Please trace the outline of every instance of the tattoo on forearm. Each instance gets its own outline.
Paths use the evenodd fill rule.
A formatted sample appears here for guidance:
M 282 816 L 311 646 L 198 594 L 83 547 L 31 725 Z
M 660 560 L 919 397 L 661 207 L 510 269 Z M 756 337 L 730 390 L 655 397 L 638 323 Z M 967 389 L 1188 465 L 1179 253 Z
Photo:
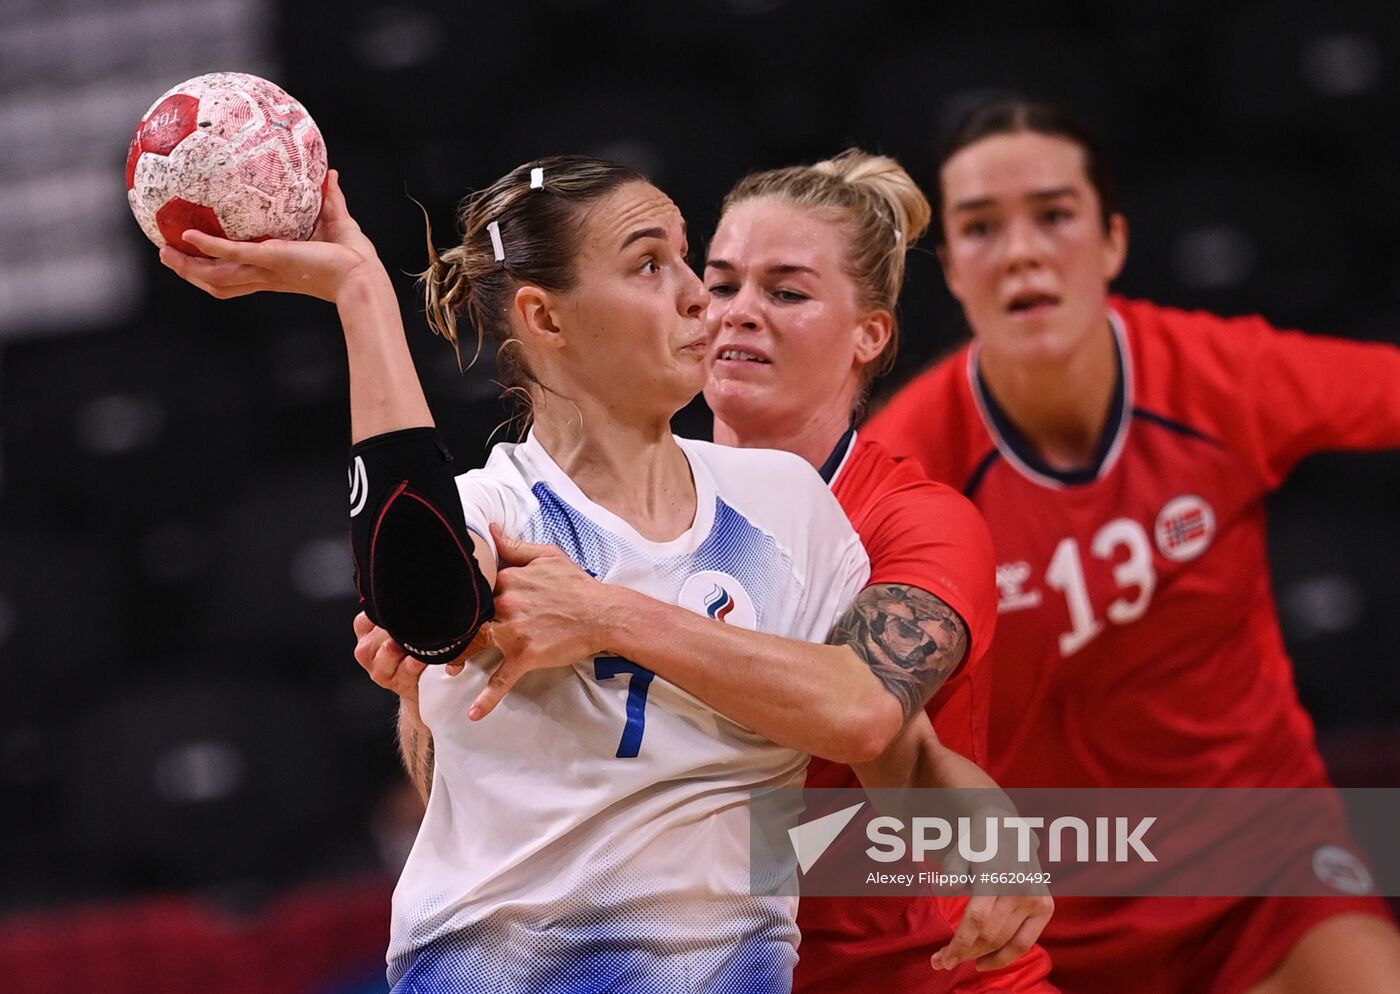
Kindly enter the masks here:
M 902 706 L 906 721 L 922 708 L 961 661 L 968 647 L 968 630 L 959 615 L 941 599 L 917 587 L 899 584 L 878 584 L 864 589 L 830 636 L 830 643 L 848 645 L 861 657 Z

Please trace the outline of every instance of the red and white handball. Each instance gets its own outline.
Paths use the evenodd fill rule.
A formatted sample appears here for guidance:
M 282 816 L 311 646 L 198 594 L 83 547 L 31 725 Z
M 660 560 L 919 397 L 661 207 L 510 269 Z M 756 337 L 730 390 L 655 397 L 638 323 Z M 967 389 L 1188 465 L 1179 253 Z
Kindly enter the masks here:
M 169 244 L 189 254 L 201 254 L 180 237 L 191 228 L 233 240 L 248 241 L 270 238 L 307 239 L 313 232 L 319 215 L 327 172 L 327 158 L 322 134 L 304 107 L 276 84 L 253 75 L 223 71 L 199 76 L 171 88 L 154 103 L 138 125 L 130 145 L 125 172 L 129 204 L 144 233 L 157 245 Z

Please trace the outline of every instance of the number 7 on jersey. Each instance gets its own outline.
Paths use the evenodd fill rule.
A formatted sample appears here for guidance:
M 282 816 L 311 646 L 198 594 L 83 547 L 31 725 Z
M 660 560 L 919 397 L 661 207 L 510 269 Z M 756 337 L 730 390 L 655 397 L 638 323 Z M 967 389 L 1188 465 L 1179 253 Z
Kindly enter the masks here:
M 627 720 L 616 754 L 616 758 L 633 758 L 638 756 L 645 727 L 645 712 L 649 688 L 655 674 L 643 666 L 618 656 L 604 656 L 594 659 L 595 678 L 601 682 L 617 677 L 622 674 L 630 674 L 628 697 L 626 707 Z

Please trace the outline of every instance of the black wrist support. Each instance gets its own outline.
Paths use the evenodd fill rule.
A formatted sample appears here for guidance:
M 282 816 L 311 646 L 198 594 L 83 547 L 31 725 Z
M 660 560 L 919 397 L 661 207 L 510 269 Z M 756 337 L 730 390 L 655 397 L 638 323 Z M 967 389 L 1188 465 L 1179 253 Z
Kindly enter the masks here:
M 453 473 L 451 455 L 434 428 L 413 428 L 374 436 L 354 446 L 350 452 L 351 532 L 357 586 L 366 615 L 395 639 L 411 655 L 427 663 L 449 663 L 468 646 L 483 623 L 493 618 L 492 592 L 475 559 Z

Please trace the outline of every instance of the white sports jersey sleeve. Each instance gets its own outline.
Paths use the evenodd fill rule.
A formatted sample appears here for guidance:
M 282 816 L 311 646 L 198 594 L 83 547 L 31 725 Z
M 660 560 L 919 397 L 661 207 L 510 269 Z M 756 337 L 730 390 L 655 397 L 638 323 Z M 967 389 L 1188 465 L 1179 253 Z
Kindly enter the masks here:
M 470 723 L 465 714 L 490 672 L 471 663 L 459 677 L 430 666 L 420 683 L 420 710 L 434 737 L 436 763 L 431 800 L 395 895 L 389 962 L 391 983 L 402 991 L 573 991 L 590 984 L 617 991 L 787 991 L 795 955 L 794 899 L 749 897 L 748 791 L 801 784 L 807 756 L 769 742 L 642 667 L 620 657 L 601 657 L 528 674 L 487 719 Z M 810 465 L 789 454 L 681 440 L 698 492 L 693 527 L 670 542 L 652 542 L 580 492 L 532 436 L 522 444 L 497 446 L 485 467 L 458 479 L 468 526 L 486 536 L 493 521 L 514 537 L 558 545 L 591 574 L 725 621 L 792 638 L 822 641 L 869 575 L 869 562 L 838 504 Z

